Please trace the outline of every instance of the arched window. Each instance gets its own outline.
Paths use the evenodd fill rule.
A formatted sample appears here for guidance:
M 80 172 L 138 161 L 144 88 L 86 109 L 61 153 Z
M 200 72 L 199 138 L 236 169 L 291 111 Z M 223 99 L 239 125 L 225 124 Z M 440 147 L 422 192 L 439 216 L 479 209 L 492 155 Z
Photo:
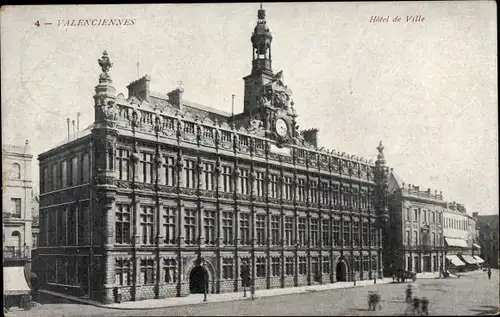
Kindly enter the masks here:
M 17 163 L 13 163 L 12 166 L 12 177 L 15 179 L 20 179 L 21 177 L 21 168 L 19 164 Z

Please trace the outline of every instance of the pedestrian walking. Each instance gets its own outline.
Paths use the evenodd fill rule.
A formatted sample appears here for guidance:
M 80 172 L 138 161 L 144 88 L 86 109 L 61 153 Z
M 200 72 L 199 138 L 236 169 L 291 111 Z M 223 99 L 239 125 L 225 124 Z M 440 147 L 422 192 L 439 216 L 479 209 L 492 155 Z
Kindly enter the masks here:
M 421 315 L 429 316 L 428 308 L 429 304 L 429 300 L 425 297 L 424 296 L 421 300 Z
M 488 268 L 487 275 L 488 273 L 488 278 L 490 281 L 491 277 L 491 268 Z
M 412 297 L 412 288 L 411 284 L 408 284 L 407 288 L 406 289 L 406 302 L 409 303 L 411 301 Z

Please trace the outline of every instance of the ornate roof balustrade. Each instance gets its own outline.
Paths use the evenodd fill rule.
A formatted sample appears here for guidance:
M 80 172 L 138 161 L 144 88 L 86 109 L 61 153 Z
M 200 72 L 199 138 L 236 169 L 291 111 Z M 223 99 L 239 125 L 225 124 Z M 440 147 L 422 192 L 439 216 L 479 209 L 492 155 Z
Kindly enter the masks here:
M 146 100 L 139 102 L 134 96 L 126 101 L 121 93 L 116 99 L 115 112 L 115 117 L 116 128 L 154 135 L 158 134 L 159 138 L 164 138 L 177 140 L 178 138 L 185 142 L 210 147 L 216 147 L 222 150 L 233 151 L 240 153 L 247 153 L 259 157 L 265 157 L 267 151 L 270 158 L 292 164 L 295 156 L 295 164 L 315 169 L 330 169 L 334 172 L 348 175 L 352 177 L 373 179 L 373 173 L 374 163 L 370 160 L 339 152 L 325 150 L 324 147 L 317 149 L 313 147 L 304 147 L 291 144 L 278 149 L 277 142 L 255 134 L 255 129 L 251 128 L 230 126 L 227 122 L 220 123 L 207 117 L 203 118 L 192 116 L 190 111 L 183 112 L 172 107 L 165 107 L 161 112 Z

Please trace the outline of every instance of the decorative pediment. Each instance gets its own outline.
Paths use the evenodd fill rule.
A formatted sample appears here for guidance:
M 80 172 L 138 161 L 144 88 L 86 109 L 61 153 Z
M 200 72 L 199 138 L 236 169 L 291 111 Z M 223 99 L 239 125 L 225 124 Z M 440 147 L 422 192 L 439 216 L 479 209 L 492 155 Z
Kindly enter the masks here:
M 124 93 L 119 93 L 116 98 L 118 102 L 119 101 L 126 101 L 126 99 L 124 95 L 122 94 Z
M 209 125 L 212 126 L 214 124 L 213 120 L 211 120 L 207 115 L 204 119 L 203 117 L 202 123 L 205 125 Z
M 223 121 L 220 126 L 222 129 L 231 130 L 232 130 L 228 123 L 225 121 Z
M 194 119 L 192 113 L 189 111 L 187 111 L 181 115 L 184 119 L 192 121 L 194 121 Z
M 141 102 L 137 97 L 133 96 L 131 97 L 127 100 L 131 105 L 140 105 L 141 103 Z
M 145 99 L 140 103 L 140 107 L 144 109 L 154 109 L 154 106 L 150 103 L 149 102 L 147 99 Z

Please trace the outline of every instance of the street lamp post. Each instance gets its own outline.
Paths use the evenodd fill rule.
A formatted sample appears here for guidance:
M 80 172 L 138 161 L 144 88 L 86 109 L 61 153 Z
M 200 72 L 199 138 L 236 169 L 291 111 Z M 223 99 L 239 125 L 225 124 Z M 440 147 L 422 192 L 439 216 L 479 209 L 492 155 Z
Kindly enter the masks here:
M 206 268 L 205 259 L 202 259 L 202 265 L 204 272 L 205 277 L 204 280 L 204 300 L 202 301 L 206 302 L 207 300 L 208 276 Z

